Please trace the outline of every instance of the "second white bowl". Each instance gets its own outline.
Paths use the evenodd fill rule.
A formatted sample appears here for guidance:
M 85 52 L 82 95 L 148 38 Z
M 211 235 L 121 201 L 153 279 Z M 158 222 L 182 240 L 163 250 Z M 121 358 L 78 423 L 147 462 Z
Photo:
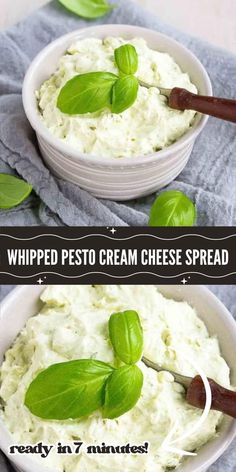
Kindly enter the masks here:
M 207 288 L 199 286 L 184 286 L 171 285 L 167 286 L 159 286 L 159 290 L 166 296 L 178 300 L 184 300 L 194 307 L 206 325 L 211 335 L 217 335 L 220 345 L 222 354 L 230 367 L 232 385 L 236 385 L 236 368 L 235 364 L 236 350 L 236 324 L 233 318 L 224 306 Z M 35 314 L 40 310 L 41 304 L 39 298 L 44 287 L 34 286 L 21 286 L 11 292 L 5 299 L 0 306 L 0 366 L 2 362 L 5 353 L 14 341 L 16 337 L 23 328 L 29 317 Z M 200 449 L 196 457 L 192 457 L 185 461 L 178 470 L 178 472 L 205 472 L 229 446 L 236 434 L 236 421 L 230 418 L 225 416 L 224 420 L 220 426 L 218 436 L 213 440 Z M 52 472 L 38 464 L 33 460 L 23 456 L 18 455 L 14 456 L 9 456 L 8 451 L 9 446 L 14 442 L 2 420 L 0 420 L 0 447 L 5 453 L 16 467 L 23 472 Z
M 197 58 L 186 48 L 171 38 L 151 30 L 140 27 L 125 25 L 102 25 L 72 32 L 58 39 L 45 48 L 33 61 L 26 75 L 23 86 L 23 102 L 26 114 L 37 135 L 40 149 L 45 162 L 55 175 L 76 184 L 98 197 L 116 200 L 126 200 L 146 195 L 165 186 L 176 178 L 185 166 L 190 156 L 195 140 L 206 124 L 208 117 L 197 115 L 192 128 L 177 142 L 165 149 L 150 155 L 133 158 L 110 159 L 78 153 L 75 149 L 52 135 L 43 123 L 39 115 L 35 92 L 48 77 L 55 72 L 60 58 L 75 39 L 91 37 L 103 38 L 107 36 L 118 36 L 127 39 L 135 37 L 141 37 L 145 39 L 150 47 L 159 51 L 169 53 L 180 66 L 183 71 L 188 73 L 192 81 L 197 87 L 200 93 L 204 95 L 212 95 L 212 89 L 210 80 L 204 68 Z

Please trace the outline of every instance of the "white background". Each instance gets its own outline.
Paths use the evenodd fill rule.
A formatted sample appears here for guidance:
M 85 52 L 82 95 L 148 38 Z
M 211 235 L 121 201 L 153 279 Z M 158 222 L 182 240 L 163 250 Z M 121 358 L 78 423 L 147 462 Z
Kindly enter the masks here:
M 162 19 L 167 22 L 174 25 L 184 31 L 199 36 L 236 53 L 236 0 L 134 0 L 156 14 Z M 31 12 L 36 8 L 47 2 L 47 0 L 0 0 L 0 29 L 3 29 L 17 21 Z

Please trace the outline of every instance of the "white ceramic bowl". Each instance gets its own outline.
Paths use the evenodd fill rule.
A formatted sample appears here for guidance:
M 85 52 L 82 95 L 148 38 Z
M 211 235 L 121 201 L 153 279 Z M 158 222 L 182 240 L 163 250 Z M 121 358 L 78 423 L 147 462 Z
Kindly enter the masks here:
M 217 335 L 220 343 L 222 354 L 228 363 L 231 369 L 231 376 L 232 384 L 236 386 L 236 368 L 235 364 L 236 350 L 236 324 L 233 318 L 225 307 L 207 288 L 199 286 L 181 286 L 171 285 L 169 286 L 159 286 L 160 291 L 166 296 L 179 300 L 185 300 L 196 308 L 197 312 L 208 328 L 210 333 Z M 6 351 L 11 345 L 18 334 L 22 329 L 29 317 L 39 312 L 40 306 L 39 296 L 44 288 L 37 286 L 20 286 L 9 294 L 2 303 L 0 309 L 0 366 L 2 362 Z M 180 472 L 204 472 L 225 451 L 232 441 L 236 434 L 236 421 L 229 418 L 225 417 L 220 429 L 218 437 L 203 447 L 199 452 L 197 456 L 187 460 L 178 470 Z M 43 468 L 26 456 L 16 456 L 9 457 L 13 464 L 22 472 L 48 472 L 48 468 Z M 4 425 L 0 420 L 0 447 L 8 456 L 8 448 L 14 442 Z
M 204 95 L 212 95 L 212 89 L 210 80 L 204 68 L 197 58 L 187 49 L 179 43 L 169 37 L 151 30 L 135 26 L 123 25 L 102 25 L 72 32 L 60 38 L 46 47 L 33 61 L 26 75 L 23 86 L 23 103 L 26 114 L 37 135 L 40 149 L 45 162 L 55 175 L 76 184 L 98 197 L 117 200 L 127 200 L 149 194 L 163 187 L 176 178 L 185 166 L 190 156 L 195 140 L 206 124 L 208 117 L 197 115 L 192 128 L 178 141 L 164 150 L 149 155 L 132 158 L 110 159 L 82 154 L 72 147 L 52 135 L 40 118 L 38 111 L 35 92 L 41 85 L 57 68 L 59 59 L 73 41 L 77 38 L 95 37 L 102 38 L 109 36 L 120 36 L 127 39 L 135 37 L 143 37 L 151 48 L 168 53 L 172 56 L 185 72 L 189 74 L 192 81 L 197 87 L 200 93 Z

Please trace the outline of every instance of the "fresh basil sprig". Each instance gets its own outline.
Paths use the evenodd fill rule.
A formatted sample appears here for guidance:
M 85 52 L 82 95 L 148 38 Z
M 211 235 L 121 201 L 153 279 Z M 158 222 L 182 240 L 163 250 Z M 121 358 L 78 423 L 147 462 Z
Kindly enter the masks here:
M 112 92 L 112 87 L 118 78 L 117 76 L 111 73 L 103 72 L 94 72 L 90 73 L 78 75 L 69 80 L 61 90 L 58 97 L 57 103 L 57 107 L 64 113 L 72 115 L 99 111 L 104 108 L 111 106 Z
M 114 85 L 112 91 L 112 103 L 111 112 L 118 114 L 123 112 L 129 108 L 133 105 L 137 98 L 138 93 L 139 83 L 136 77 L 132 75 L 127 75 L 117 80 Z
M 103 405 L 104 398 L 105 382 L 114 370 L 111 366 L 100 361 L 89 359 L 90 360 L 82 359 L 53 365 L 39 374 L 29 387 L 25 397 L 25 404 L 32 413 L 37 416 L 44 419 L 64 420 L 70 418 L 74 419 L 89 415 Z
M 105 0 L 58 0 L 65 8 L 81 17 L 88 19 L 93 19 L 101 17 L 109 13 L 115 6 L 110 4 Z
M 134 46 L 130 44 L 124 44 L 115 50 L 115 59 L 117 66 L 121 72 L 127 75 L 135 74 L 137 72 L 138 68 L 138 55 L 136 50 Z
M 111 315 L 109 322 L 109 333 L 117 356 L 129 364 L 116 369 L 110 365 L 98 360 L 84 359 L 55 364 L 38 374 L 29 386 L 25 396 L 25 404 L 32 414 L 44 419 L 55 420 L 75 419 L 89 415 L 99 408 L 103 408 L 103 417 L 111 419 L 119 417 L 134 407 L 140 397 L 143 383 L 143 375 L 141 370 L 134 364 L 141 358 L 143 346 L 143 337 L 141 324 L 137 312 L 131 310 Z
M 142 354 L 143 348 L 143 332 L 139 317 L 137 312 L 132 310 L 128 310 L 126 311 L 112 314 L 109 320 L 109 334 L 112 345 L 114 350 L 116 354 L 124 363 L 129 364 L 134 364 L 140 360 Z
M 154 203 L 151 208 L 150 213 L 149 226 L 158 226 L 162 227 L 173 226 L 191 226 L 195 225 L 197 213 L 196 208 L 192 201 L 183 193 L 180 191 L 176 191 L 172 190 L 161 193 L 156 199 Z
M 23 180 L 11 175 L 5 174 L 0 174 L 0 209 L 9 209 L 14 207 L 18 205 L 24 201 L 30 194 L 32 190 L 32 186 Z
M 138 65 L 138 56 L 134 46 L 127 44 L 120 47 L 115 50 L 115 57 L 118 68 L 122 74 L 127 74 L 120 78 L 109 72 L 92 72 L 75 76 L 63 86 L 59 93 L 57 101 L 57 106 L 60 111 L 66 114 L 72 115 L 76 115 L 96 112 L 106 108 L 110 108 L 112 113 L 119 114 L 131 107 L 137 98 L 139 86 L 138 79 L 132 74 L 136 72 Z
M 132 409 L 136 404 L 140 397 L 143 384 L 143 376 L 142 371 L 135 365 L 130 366 L 124 366 L 114 371 L 107 381 L 105 389 L 105 403 L 103 409 L 103 417 L 105 418 L 114 419 L 122 415 Z

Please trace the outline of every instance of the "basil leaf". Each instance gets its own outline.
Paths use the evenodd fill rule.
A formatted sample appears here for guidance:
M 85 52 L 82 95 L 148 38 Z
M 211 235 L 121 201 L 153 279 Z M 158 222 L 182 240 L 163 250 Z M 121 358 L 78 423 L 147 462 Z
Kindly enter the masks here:
M 106 0 L 59 0 L 60 3 L 66 8 L 81 17 L 88 19 L 92 19 L 101 17 L 105 15 L 111 11 L 114 7 L 114 5 L 109 5 Z
M 103 405 L 104 401 L 105 382 L 114 370 L 111 366 L 100 361 L 82 359 L 53 365 L 41 372 L 31 384 L 28 389 L 25 398 L 25 404 L 32 413 L 40 418 L 56 420 L 74 419 L 88 415 Z
M 111 73 L 103 72 L 92 72 L 85 74 L 77 75 L 66 83 L 64 87 L 60 91 L 57 102 L 57 107 L 64 113 L 72 115 L 89 113 L 95 112 L 111 105 L 112 87 L 117 79 L 117 76 Z
M 131 409 L 135 406 L 140 397 L 143 384 L 143 376 L 142 372 L 138 367 L 134 365 L 135 366 L 124 366 L 116 370 L 109 378 L 106 384 L 105 391 L 105 401 L 103 409 L 103 417 L 106 418 L 113 419 L 118 417 L 122 415 Z
M 121 72 L 128 75 L 134 74 L 137 72 L 138 68 L 138 55 L 134 46 L 130 44 L 125 44 L 116 49 L 115 50 L 115 60 L 118 67 Z
M 124 363 L 129 364 L 134 364 L 141 358 L 143 349 L 143 333 L 139 317 L 137 311 L 126 311 L 112 314 L 109 320 L 109 334 L 112 345 L 116 354 Z
M 151 208 L 150 213 L 149 226 L 158 226 L 162 227 L 171 226 L 194 226 L 196 219 L 196 208 L 192 201 L 184 194 L 181 192 L 172 190 L 164 192 L 158 196 Z
M 131 75 L 128 75 L 117 80 L 114 85 L 112 91 L 112 109 L 111 107 L 112 112 L 118 114 L 123 112 L 127 109 L 131 107 L 137 98 L 139 85 L 137 78 Z
M 32 190 L 32 186 L 26 182 L 21 179 L 17 178 L 14 176 L 6 174 L 0 174 L 0 209 L 9 209 L 14 207 L 18 205 L 24 201 L 30 194 Z

